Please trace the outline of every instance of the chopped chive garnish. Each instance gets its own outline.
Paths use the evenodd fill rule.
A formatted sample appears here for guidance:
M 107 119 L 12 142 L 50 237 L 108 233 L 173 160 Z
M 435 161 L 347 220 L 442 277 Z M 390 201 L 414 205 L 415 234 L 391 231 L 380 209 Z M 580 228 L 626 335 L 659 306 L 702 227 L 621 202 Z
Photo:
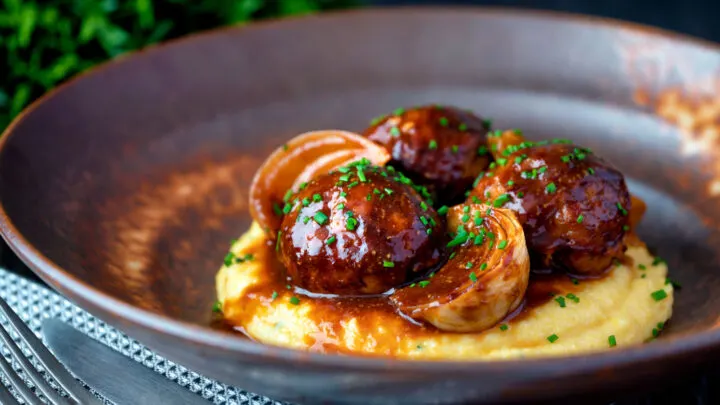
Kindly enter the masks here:
M 216 313 L 222 312 L 222 304 L 218 301 L 216 301 L 213 305 L 212 311 Z
M 313 196 L 312 197 L 314 202 L 318 202 L 322 201 L 322 196 L 319 194 L 313 194 Z
M 579 285 L 579 280 L 575 278 L 571 278 L 571 280 L 572 284 L 577 285 Z
M 472 262 L 468 262 L 465 264 L 465 268 L 468 269 L 472 268 L 472 264 L 473 266 Z
M 423 211 L 427 211 L 428 209 L 428 208 L 427 204 L 423 201 L 421 201 L 420 204 L 420 206 Z
M 276 241 L 275 250 L 278 251 L 279 251 L 280 242 L 282 234 L 282 231 L 278 231 L 278 233 Z
M 425 280 L 418 282 L 418 285 L 422 288 L 424 288 L 430 284 L 430 281 L 428 280 Z
M 477 235 L 474 239 L 473 243 L 474 245 L 478 245 L 482 244 L 483 240 L 484 240 L 483 236 L 479 235 Z
M 338 210 L 343 210 L 345 208 L 345 204 L 343 203 L 338 204 L 336 207 Z
M 524 193 L 522 192 L 518 192 L 517 195 L 520 199 L 521 198 L 524 196 Z
M 395 115 L 402 115 L 406 110 L 403 108 L 398 108 L 393 111 L 394 116 Z
M 310 202 L 311 201 L 307 198 L 303 198 L 302 201 L 302 205 L 306 207 L 309 206 Z
M 349 173 L 351 169 L 349 168 L 351 167 L 342 167 L 338 169 L 339 172 L 345 174 Z
M 502 166 L 504 166 L 506 164 L 508 160 L 504 158 L 498 158 L 497 161 L 498 164 Z
M 300 299 L 298 297 L 294 296 L 290 298 L 290 303 L 294 305 L 299 305 L 300 301 Z
M 284 203 L 285 202 L 289 201 L 289 200 L 293 194 L 293 192 L 290 188 L 286 193 L 283 198 Z
M 493 205 L 496 209 L 501 207 L 511 199 L 510 195 L 506 193 L 499 196 L 494 200 Z
M 456 255 L 456 252 L 452 252 L 449 257 L 449 259 L 453 259 Z
M 390 131 L 391 136 L 396 137 L 400 136 L 400 129 L 394 126 L 392 128 L 391 126 L 389 133 Z
M 272 295 L 271 296 L 271 300 L 275 300 L 278 296 L 278 295 L 277 291 L 273 291 Z
M 511 180 L 507 182 L 507 186 L 512 186 L 514 185 L 514 181 Z
M 617 344 L 615 335 L 611 335 L 609 336 L 608 337 L 608 341 L 609 347 L 615 347 Z
M 651 297 L 656 301 L 660 301 L 664 299 L 668 296 L 665 290 L 661 289 L 662 290 L 658 290 L 651 293 Z
M 578 224 L 582 223 L 584 219 L 584 215 L 582 214 L 580 214 L 577 218 L 577 222 Z
M 341 197 L 345 198 L 347 195 L 347 193 L 343 191 L 340 192 L 340 197 Z
M 628 214 L 627 210 L 624 208 L 620 202 L 619 201 L 616 205 L 618 209 L 623 216 L 627 216 Z
M 383 261 L 383 266 L 387 268 L 390 268 L 395 267 L 395 263 L 391 261 Z
M 463 132 L 467 130 L 467 125 L 465 123 L 461 123 L 460 125 L 459 123 L 458 129 Z
M 308 182 L 304 182 L 302 183 L 298 186 L 298 190 L 300 191 L 306 188 L 308 184 Z
M 501 324 L 499 328 L 502 331 L 507 331 L 509 327 L 508 326 L 507 324 Z
M 336 237 L 337 236 L 333 235 L 328 238 L 327 238 L 325 243 L 328 245 L 329 245 L 335 242 L 336 241 Z
M 345 175 L 339 176 L 338 180 L 341 182 L 345 182 L 349 181 L 350 177 L 350 175 L 346 174 Z
M 548 335 L 547 340 L 551 343 L 552 343 L 556 342 L 559 338 L 556 334 L 553 334 L 549 336 Z
M 622 227 L 623 231 L 627 231 L 626 232 L 630 230 L 630 226 L 629 225 L 625 225 Z
M 438 145 L 436 140 L 431 140 L 429 143 L 429 148 L 430 150 L 434 150 L 437 149 Z
M 507 240 L 503 240 L 498 243 L 498 249 L 504 249 L 507 245 Z
M 461 218 L 461 219 L 463 223 L 468 221 L 470 218 L 469 214 L 464 214 Z
M 469 275 L 469 279 L 474 283 L 477 282 L 478 279 L 476 274 L 475 272 L 471 272 Z
M 459 146 L 457 145 L 453 145 L 452 144 L 451 149 L 453 153 L 457 153 L 459 150 Z
M 432 228 L 428 228 L 427 230 L 426 228 L 426 233 L 427 235 L 431 235 L 432 233 Z
M 646 270 L 646 266 L 643 264 L 639 264 L 638 267 L 641 270 Z
M 358 185 L 359 183 L 358 181 L 354 181 L 348 185 L 348 188 L 352 188 Z
M 579 303 L 580 299 L 575 295 L 571 293 L 566 295 L 566 298 L 576 303 Z
M 551 194 L 556 192 L 557 188 L 554 182 L 552 182 L 548 184 L 545 189 L 546 189 L 547 193 Z
M 316 222 L 320 225 L 322 225 L 327 222 L 328 218 L 328 216 L 322 212 L 320 211 L 319 211 L 315 213 L 313 217 Z
M 487 263 L 482 263 L 480 267 L 481 272 L 486 270 L 488 266 Z
M 655 257 L 652 263 L 652 266 L 656 266 L 662 263 L 665 263 L 664 259 L 663 259 L 659 257 Z
M 224 258 L 224 260 L 223 262 L 225 266 L 231 266 L 235 258 L 235 256 L 232 252 L 228 252 Z
M 306 216 L 302 219 L 303 224 L 307 224 L 310 220 L 310 217 Z
M 485 146 L 480 146 L 477 151 L 477 152 L 479 156 L 483 156 L 487 154 L 488 152 L 487 147 Z
M 469 234 L 466 232 L 461 232 L 456 235 L 454 239 L 449 242 L 446 246 L 447 247 L 452 247 L 460 245 L 466 242 L 469 238 Z
M 595 172 L 596 171 L 592 168 L 588 168 L 587 171 L 590 175 L 593 175 Z
M 560 296 L 559 296 L 554 299 L 557 302 L 561 308 L 565 308 L 566 306 L 566 302 L 564 297 Z
M 447 118 L 445 117 L 440 117 L 439 120 L 440 125 L 444 127 L 448 126 L 449 122 Z

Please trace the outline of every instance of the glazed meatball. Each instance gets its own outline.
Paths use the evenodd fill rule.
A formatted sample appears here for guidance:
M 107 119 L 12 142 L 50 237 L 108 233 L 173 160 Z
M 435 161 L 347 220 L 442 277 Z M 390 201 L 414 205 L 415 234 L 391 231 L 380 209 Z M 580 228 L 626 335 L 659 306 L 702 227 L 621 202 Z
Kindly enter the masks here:
M 486 143 L 486 134 L 490 127 L 489 121 L 481 119 L 472 113 L 454 107 L 432 106 L 424 106 L 411 109 L 399 109 L 373 123 L 363 134 L 371 140 L 383 146 L 392 154 L 393 163 L 397 166 L 417 183 L 425 185 L 436 194 L 441 203 L 449 203 L 468 189 L 479 172 L 485 169 L 491 160 Z
M 278 239 L 279 260 L 286 266 L 289 282 L 312 292 L 353 295 L 382 293 L 401 284 L 414 273 L 432 267 L 440 260 L 443 234 L 440 217 L 409 184 L 410 180 L 398 172 L 361 163 L 315 178 L 288 200 Z
M 624 179 L 621 173 L 589 150 L 561 140 L 535 143 L 526 142 L 508 147 L 503 156 L 491 164 L 487 172 L 480 175 L 469 197 L 470 202 L 488 202 L 496 206 L 514 210 L 522 224 L 528 246 L 542 266 L 559 268 L 583 275 L 596 275 L 605 271 L 615 259 L 622 258 L 625 248 L 623 241 L 629 224 L 630 196 Z

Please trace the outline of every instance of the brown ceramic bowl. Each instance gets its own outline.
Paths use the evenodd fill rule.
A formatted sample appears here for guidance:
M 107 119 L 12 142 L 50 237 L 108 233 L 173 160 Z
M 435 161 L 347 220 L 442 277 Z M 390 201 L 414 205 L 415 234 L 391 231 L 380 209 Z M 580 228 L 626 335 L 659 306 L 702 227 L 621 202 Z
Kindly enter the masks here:
M 219 380 L 279 399 L 302 402 L 426 404 L 433 403 L 520 401 L 615 390 L 688 371 L 716 359 L 720 348 L 720 198 L 720 162 L 718 91 L 720 53 L 714 45 L 644 27 L 603 20 L 533 12 L 473 9 L 407 9 L 340 13 L 227 29 L 192 37 L 117 60 L 67 84 L 35 104 L 9 127 L 0 143 L 0 226 L 6 242 L 40 277 L 74 302 L 173 360 Z M 247 207 L 248 184 L 256 168 L 271 149 L 296 134 L 317 128 L 363 129 L 371 117 L 398 107 L 432 102 L 457 104 L 493 118 L 498 127 L 522 127 L 531 138 L 566 137 L 599 151 L 627 175 L 632 190 L 650 205 L 639 232 L 651 247 L 669 262 L 672 277 L 681 282 L 671 323 L 661 338 L 646 345 L 579 357 L 491 363 L 411 362 L 313 354 L 265 346 L 209 327 L 214 294 L 214 276 L 230 241 L 250 225 Z

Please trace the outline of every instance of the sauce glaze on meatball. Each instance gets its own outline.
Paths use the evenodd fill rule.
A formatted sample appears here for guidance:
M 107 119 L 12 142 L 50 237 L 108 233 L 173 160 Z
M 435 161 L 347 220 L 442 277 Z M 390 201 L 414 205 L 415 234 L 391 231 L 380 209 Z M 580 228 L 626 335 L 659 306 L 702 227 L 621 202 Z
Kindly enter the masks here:
M 523 226 L 529 249 L 533 251 L 542 266 L 561 268 L 577 274 L 596 275 L 605 271 L 615 259 L 621 259 L 624 254 L 624 237 L 629 225 L 630 196 L 624 179 L 621 173 L 589 150 L 561 140 L 546 142 L 524 142 L 519 145 L 512 145 L 488 168 L 488 172 L 479 176 L 469 197 L 468 202 L 488 201 L 495 206 L 514 210 Z
M 486 143 L 486 134 L 490 128 L 490 121 L 482 119 L 472 113 L 454 107 L 434 106 L 424 106 L 410 109 L 397 109 L 391 114 L 378 120 L 363 132 L 369 139 L 385 147 L 392 155 L 393 163 L 416 182 L 427 186 L 434 191 L 441 202 L 449 203 L 468 189 L 479 172 L 485 169 L 491 160 Z
M 396 171 L 368 165 L 362 162 L 316 178 L 291 197 L 285 207 L 285 212 L 277 242 L 278 254 L 287 271 L 288 282 L 312 292 L 351 295 L 376 294 L 384 292 L 403 283 L 413 273 L 428 269 L 437 264 L 441 257 L 443 231 L 441 220 L 436 212 L 409 184 L 411 180 Z

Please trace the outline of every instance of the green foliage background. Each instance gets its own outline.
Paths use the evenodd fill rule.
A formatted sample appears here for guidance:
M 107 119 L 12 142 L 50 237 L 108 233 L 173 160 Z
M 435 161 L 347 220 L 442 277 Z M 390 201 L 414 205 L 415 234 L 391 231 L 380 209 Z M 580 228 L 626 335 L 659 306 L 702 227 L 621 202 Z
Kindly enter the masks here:
M 96 64 L 126 52 L 158 42 L 202 30 L 264 18 L 310 13 L 327 9 L 347 7 L 355 4 L 355 0 L 0 0 L 0 131 L 30 102 L 66 79 Z

